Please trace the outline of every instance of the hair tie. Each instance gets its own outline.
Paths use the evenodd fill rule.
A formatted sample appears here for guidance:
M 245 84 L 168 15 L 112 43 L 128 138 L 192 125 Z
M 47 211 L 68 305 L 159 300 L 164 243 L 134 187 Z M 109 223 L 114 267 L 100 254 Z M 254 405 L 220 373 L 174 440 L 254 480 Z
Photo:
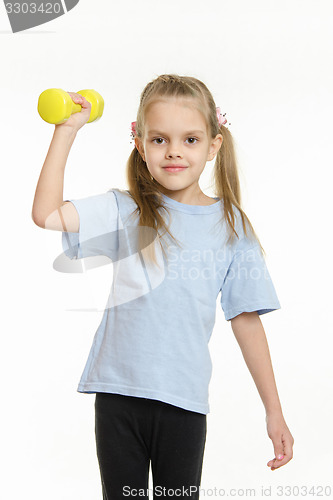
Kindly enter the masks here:
M 221 128 L 221 126 L 226 124 L 227 123 L 227 119 L 225 117 L 226 113 L 225 113 L 222 115 L 220 107 L 216 107 L 216 114 L 219 125 Z M 230 123 L 229 124 L 230 126 Z
M 136 123 L 135 121 L 131 123 L 131 134 L 133 139 L 135 138 L 136 134 Z

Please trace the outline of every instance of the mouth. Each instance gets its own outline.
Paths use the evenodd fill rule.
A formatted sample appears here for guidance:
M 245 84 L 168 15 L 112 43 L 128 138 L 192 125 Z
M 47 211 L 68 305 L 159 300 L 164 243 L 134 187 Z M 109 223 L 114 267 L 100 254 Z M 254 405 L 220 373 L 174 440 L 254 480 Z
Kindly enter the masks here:
M 187 168 L 189 168 L 179 165 L 173 165 L 171 166 L 163 167 L 163 169 L 169 172 L 177 172 L 185 170 Z

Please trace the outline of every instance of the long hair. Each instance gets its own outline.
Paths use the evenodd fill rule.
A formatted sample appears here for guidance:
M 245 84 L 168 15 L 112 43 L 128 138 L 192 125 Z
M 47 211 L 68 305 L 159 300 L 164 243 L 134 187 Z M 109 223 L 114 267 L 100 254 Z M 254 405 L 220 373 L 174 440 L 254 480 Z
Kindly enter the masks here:
M 258 242 L 261 251 L 265 253 L 251 223 L 241 207 L 241 195 L 237 164 L 232 135 L 224 125 L 219 125 L 216 112 L 216 105 L 210 92 L 204 83 L 193 77 L 170 74 L 164 74 L 149 82 L 141 93 L 140 104 L 138 109 L 135 130 L 136 135 L 140 138 L 144 137 L 145 114 L 148 106 L 155 100 L 161 97 L 170 97 L 191 98 L 195 99 L 199 109 L 205 118 L 212 139 L 218 134 L 222 134 L 223 142 L 216 156 L 213 177 L 214 183 L 213 188 L 215 195 L 223 201 L 222 221 L 227 221 L 228 234 L 227 245 L 233 243 L 238 234 L 235 227 L 235 207 L 240 215 L 245 235 Z M 177 245 L 182 246 L 172 235 L 160 209 L 169 211 L 164 205 L 158 182 L 151 176 L 146 163 L 135 146 L 127 162 L 126 173 L 130 196 L 136 201 L 137 207 L 133 214 L 139 214 L 139 226 L 144 226 L 155 229 L 157 235 L 157 239 L 161 244 L 160 237 L 167 233 Z M 152 232 L 139 231 L 140 248 L 146 247 L 151 241 L 144 236 Z M 149 245 L 151 258 L 156 263 L 156 256 L 151 244 Z M 165 231 L 163 235 L 159 234 L 161 229 Z M 165 256 L 164 248 L 162 244 L 162 250 Z

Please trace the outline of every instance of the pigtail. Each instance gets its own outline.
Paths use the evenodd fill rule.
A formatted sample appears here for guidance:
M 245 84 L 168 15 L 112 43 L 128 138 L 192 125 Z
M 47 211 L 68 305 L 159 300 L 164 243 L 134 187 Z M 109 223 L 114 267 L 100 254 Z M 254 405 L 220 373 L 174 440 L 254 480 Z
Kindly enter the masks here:
M 223 200 L 224 210 L 224 216 L 229 228 L 229 235 L 227 243 L 232 243 L 236 237 L 240 238 L 235 228 L 235 215 L 234 208 L 237 209 L 241 217 L 243 229 L 246 236 L 259 244 L 262 254 L 266 254 L 250 221 L 241 207 L 241 192 L 236 157 L 232 135 L 227 127 L 222 124 L 219 128 L 223 138 L 221 147 L 217 154 L 214 170 L 214 180 L 216 195 Z

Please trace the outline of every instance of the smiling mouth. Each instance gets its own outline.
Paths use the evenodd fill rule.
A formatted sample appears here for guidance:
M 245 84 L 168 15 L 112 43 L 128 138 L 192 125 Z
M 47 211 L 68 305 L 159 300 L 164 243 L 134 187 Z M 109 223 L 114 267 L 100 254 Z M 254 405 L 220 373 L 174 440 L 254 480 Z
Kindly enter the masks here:
M 185 170 L 188 167 L 178 166 L 170 166 L 166 167 L 163 167 L 163 169 L 169 172 L 176 172 Z

